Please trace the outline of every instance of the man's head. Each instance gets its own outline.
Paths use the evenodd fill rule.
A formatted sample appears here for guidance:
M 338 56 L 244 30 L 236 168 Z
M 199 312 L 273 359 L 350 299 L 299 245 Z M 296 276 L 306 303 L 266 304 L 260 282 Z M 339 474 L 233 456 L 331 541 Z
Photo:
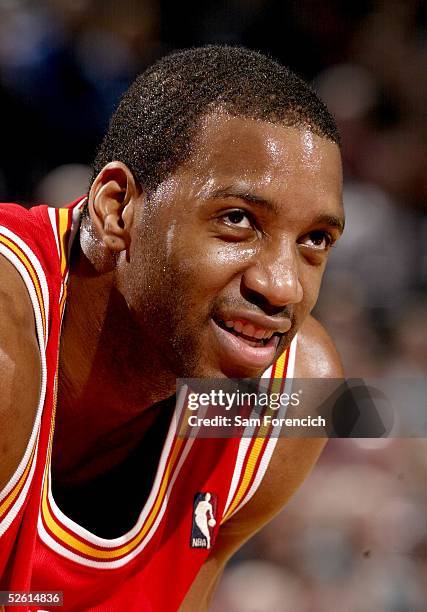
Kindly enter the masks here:
M 337 129 L 328 111 L 307 85 L 287 69 L 260 54 L 240 48 L 208 47 L 181 52 L 163 59 L 138 78 L 123 99 L 113 119 L 95 162 L 95 177 L 88 197 L 91 220 L 108 251 L 117 254 L 115 281 L 141 331 L 141 344 L 145 358 L 160 361 L 165 372 L 178 376 L 257 376 L 284 350 L 316 302 L 329 249 L 342 230 L 341 169 Z
M 229 115 L 261 120 L 288 126 L 309 128 L 311 132 L 338 143 L 339 135 L 334 121 L 327 109 L 305 82 L 288 69 L 262 54 L 240 47 L 209 46 L 176 52 L 163 58 L 138 77 L 125 94 L 110 123 L 108 131 L 101 145 L 94 163 L 94 178 L 108 162 L 119 160 L 126 164 L 137 181 L 148 190 L 155 187 L 172 172 L 190 155 L 193 140 L 201 118 L 219 109 L 226 111 Z

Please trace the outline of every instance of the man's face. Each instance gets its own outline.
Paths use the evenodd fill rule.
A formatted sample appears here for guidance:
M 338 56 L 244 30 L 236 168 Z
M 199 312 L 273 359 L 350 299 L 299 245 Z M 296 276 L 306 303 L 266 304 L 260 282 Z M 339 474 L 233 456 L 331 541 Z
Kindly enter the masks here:
M 245 377 L 260 375 L 284 350 L 316 303 L 329 250 L 339 236 L 343 217 L 341 190 L 342 181 L 340 154 L 335 144 L 308 131 L 223 114 L 206 117 L 199 132 L 192 157 L 137 207 L 131 238 L 130 263 L 126 264 L 126 282 L 121 286 L 127 302 L 142 331 L 144 359 L 153 355 L 166 371 L 176 376 Z

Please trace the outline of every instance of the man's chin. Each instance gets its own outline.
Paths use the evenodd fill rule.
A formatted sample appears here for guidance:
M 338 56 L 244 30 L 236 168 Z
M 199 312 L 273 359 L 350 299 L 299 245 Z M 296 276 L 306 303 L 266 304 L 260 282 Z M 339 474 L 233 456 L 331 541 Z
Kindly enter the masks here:
M 191 343 L 189 338 L 174 345 L 175 365 L 174 370 L 177 378 L 202 378 L 206 379 L 239 378 L 258 378 L 263 375 L 284 351 L 290 339 L 287 334 L 275 342 L 273 338 L 270 344 L 273 346 L 255 347 L 246 345 L 227 332 L 218 328 L 215 324 L 211 325 L 208 336 L 203 338 L 206 342 L 207 348 L 205 349 L 199 344 L 192 343 L 192 350 L 182 350 L 183 346 L 189 347 Z
M 220 364 L 201 364 L 185 377 L 190 378 L 219 379 L 235 379 L 258 378 L 269 368 L 243 367 L 238 364 L 230 364 L 232 363 L 223 364 L 219 363 Z

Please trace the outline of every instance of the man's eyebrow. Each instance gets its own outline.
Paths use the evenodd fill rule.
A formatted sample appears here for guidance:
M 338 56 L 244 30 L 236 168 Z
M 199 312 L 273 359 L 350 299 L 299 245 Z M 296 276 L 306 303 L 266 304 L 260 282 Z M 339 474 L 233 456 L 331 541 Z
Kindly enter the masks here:
M 334 228 L 338 229 L 343 234 L 345 223 L 345 218 L 342 216 L 338 216 L 326 214 L 321 214 L 313 220 L 313 225 L 319 225 L 317 224 L 327 225 Z
M 209 193 L 208 197 L 214 199 L 233 197 L 242 199 L 255 204 L 263 206 L 276 213 L 279 211 L 279 207 L 272 201 L 253 193 L 249 190 L 234 186 L 227 186 L 229 187 L 219 188 Z

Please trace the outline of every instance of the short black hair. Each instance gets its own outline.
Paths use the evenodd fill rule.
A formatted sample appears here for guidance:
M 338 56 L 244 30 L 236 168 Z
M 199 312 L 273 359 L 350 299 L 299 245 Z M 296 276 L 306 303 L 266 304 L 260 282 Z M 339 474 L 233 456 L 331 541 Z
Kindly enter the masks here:
M 153 189 L 187 159 L 191 151 L 192 140 L 202 117 L 220 109 L 231 115 L 263 120 L 283 125 L 305 128 L 338 144 L 339 136 L 335 121 L 325 106 L 308 84 L 287 68 L 265 55 L 242 47 L 209 45 L 175 52 L 160 59 L 138 77 L 123 96 L 98 151 L 94 164 L 94 178 L 107 163 L 116 160 L 125 163 L 138 181 L 148 190 Z

